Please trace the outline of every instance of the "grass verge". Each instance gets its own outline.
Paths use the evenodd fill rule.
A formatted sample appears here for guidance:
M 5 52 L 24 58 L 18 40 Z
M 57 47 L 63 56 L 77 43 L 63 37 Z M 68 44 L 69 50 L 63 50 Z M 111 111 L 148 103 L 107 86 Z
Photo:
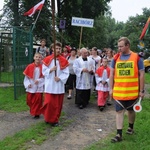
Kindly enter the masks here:
M 0 150 L 25 150 L 31 148 L 36 145 L 40 145 L 46 140 L 50 138 L 52 138 L 61 132 L 66 127 L 72 123 L 72 121 L 70 120 L 63 120 L 61 126 L 56 127 L 52 127 L 48 124 L 46 124 L 43 122 L 38 123 L 35 125 L 33 125 L 29 128 L 21 131 L 15 134 L 14 136 L 6 137 L 4 140 L 0 141 Z M 64 114 L 63 113 L 60 120 L 62 120 L 64 116 L 63 116 Z
M 4 88 L 0 88 L 0 110 L 3 110 L 9 112 L 18 112 L 27 111 L 29 109 L 27 105 L 26 104 L 26 94 L 25 94 L 21 96 L 20 96 L 18 100 L 14 100 L 14 91 L 13 87 L 2 87 Z

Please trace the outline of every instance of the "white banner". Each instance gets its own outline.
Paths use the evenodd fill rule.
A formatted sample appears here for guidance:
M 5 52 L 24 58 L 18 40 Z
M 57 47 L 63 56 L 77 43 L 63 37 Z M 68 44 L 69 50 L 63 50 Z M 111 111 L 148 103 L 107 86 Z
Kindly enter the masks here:
M 94 19 L 81 18 L 73 17 L 72 16 L 72 20 L 71 25 L 73 26 L 77 26 L 88 27 L 92 28 L 94 23 Z

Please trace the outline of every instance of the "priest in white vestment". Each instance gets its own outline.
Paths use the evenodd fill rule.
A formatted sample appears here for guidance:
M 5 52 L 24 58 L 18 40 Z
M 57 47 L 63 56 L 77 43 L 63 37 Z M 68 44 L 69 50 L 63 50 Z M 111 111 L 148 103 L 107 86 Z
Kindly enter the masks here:
M 76 75 L 76 91 L 75 104 L 81 109 L 82 109 L 88 105 L 90 98 L 91 90 L 92 86 L 93 76 L 95 69 L 95 65 L 93 59 L 88 57 L 88 50 L 85 48 L 80 49 L 81 55 L 78 59 L 76 59 L 73 65 L 73 68 Z

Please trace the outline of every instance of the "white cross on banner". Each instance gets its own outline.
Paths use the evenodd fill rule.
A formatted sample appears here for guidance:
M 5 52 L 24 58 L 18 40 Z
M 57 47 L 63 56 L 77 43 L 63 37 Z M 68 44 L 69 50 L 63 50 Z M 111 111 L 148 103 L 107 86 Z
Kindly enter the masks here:
M 71 25 L 74 26 L 88 27 L 92 28 L 94 23 L 94 19 L 82 18 L 72 17 L 72 20 Z

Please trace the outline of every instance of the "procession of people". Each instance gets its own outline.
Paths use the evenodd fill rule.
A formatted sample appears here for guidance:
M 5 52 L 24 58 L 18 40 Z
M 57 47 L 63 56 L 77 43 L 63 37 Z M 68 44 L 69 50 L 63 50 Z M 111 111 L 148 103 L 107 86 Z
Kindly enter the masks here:
M 139 97 L 144 98 L 144 71 L 143 60 L 135 53 L 130 50 L 130 42 L 128 38 L 123 37 L 118 40 L 118 50 L 116 54 L 114 52 L 111 48 L 105 48 L 102 50 L 98 51 L 99 49 L 95 46 L 91 49 L 84 47 L 78 49 L 69 45 L 62 46 L 61 42 L 58 42 L 51 44 L 51 48 L 52 52 L 46 55 L 47 49 L 44 42 L 44 48 L 42 52 L 40 48 L 36 52 L 34 56 L 34 62 L 28 65 L 24 71 L 25 78 L 24 79 L 24 85 L 27 93 L 27 97 L 26 102 L 30 109 L 30 113 L 36 120 L 43 114 L 45 123 L 49 124 L 54 127 L 60 126 L 59 121 L 63 105 L 64 95 L 69 100 L 73 100 L 78 109 L 82 109 L 86 108 L 90 104 L 91 94 L 94 92 L 96 92 L 95 100 L 97 101 L 97 107 L 100 111 L 100 112 L 104 111 L 107 106 L 114 104 L 116 112 L 116 123 L 117 133 L 115 137 L 111 139 L 111 142 L 118 142 L 122 141 L 123 116 L 126 109 L 128 111 L 129 121 L 129 126 L 127 130 L 127 134 L 133 134 L 134 132 L 135 113 L 133 109 L 134 104 L 136 103 Z

